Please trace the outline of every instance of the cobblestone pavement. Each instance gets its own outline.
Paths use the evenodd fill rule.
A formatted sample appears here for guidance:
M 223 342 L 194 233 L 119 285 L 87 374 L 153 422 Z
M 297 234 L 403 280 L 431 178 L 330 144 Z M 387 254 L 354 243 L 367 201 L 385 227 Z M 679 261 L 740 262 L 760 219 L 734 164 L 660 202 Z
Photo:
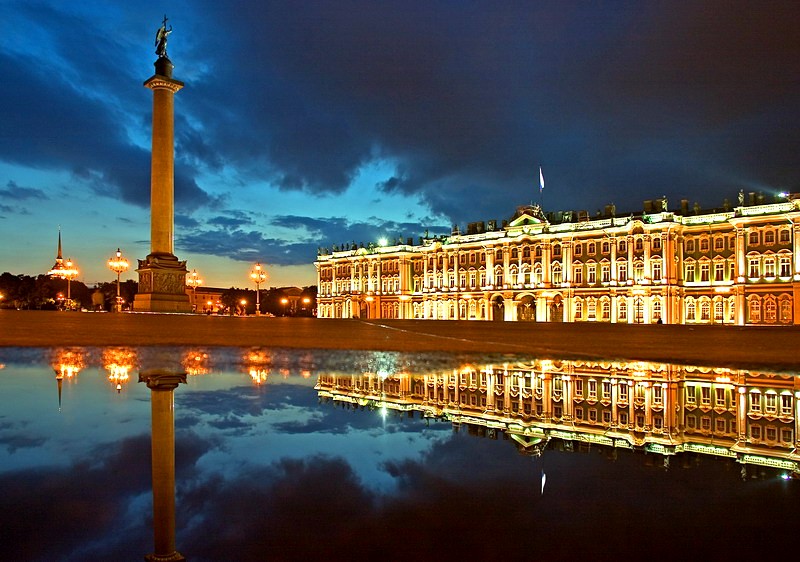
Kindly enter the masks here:
M 0 310 L 0 346 L 10 347 L 99 346 L 117 345 L 138 346 L 223 346 L 422 351 L 520 353 L 541 357 L 644 360 L 714 366 L 770 369 L 800 373 L 800 327 L 771 327 L 640 325 L 589 323 L 576 324 L 503 322 L 406 320 L 375 320 L 371 321 L 303 318 L 237 317 L 171 314 L 95 313 Z

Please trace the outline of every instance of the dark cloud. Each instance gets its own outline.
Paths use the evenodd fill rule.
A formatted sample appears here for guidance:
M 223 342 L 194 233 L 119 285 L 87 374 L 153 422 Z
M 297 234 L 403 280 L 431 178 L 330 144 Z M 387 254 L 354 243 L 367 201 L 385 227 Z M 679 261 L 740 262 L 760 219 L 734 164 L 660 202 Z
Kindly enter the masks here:
M 543 165 L 548 182 L 546 207 L 598 207 L 614 199 L 620 208 L 666 193 L 671 199 L 694 198 L 713 205 L 742 188 L 800 187 L 795 155 L 800 144 L 800 89 L 797 84 L 800 59 L 792 34 L 800 22 L 796 3 L 771 3 L 767 8 L 746 3 L 708 2 L 676 10 L 670 3 L 627 4 L 599 7 L 576 3 L 552 5 L 504 4 L 504 8 L 478 3 L 465 8 L 446 3 L 415 2 L 396 4 L 353 2 L 347 10 L 336 4 L 312 1 L 299 11 L 286 2 L 254 4 L 233 11 L 218 3 L 210 9 L 229 40 L 220 53 L 219 84 L 244 84 L 228 101 L 241 107 L 240 126 L 232 126 L 230 114 L 210 126 L 232 160 L 262 159 L 282 188 L 337 192 L 343 190 L 361 164 L 379 154 L 399 162 L 403 175 L 385 179 L 378 189 L 419 194 L 438 211 L 460 221 L 509 215 L 515 204 L 537 197 L 537 167 Z M 223 94 L 211 82 L 197 85 L 206 106 L 223 101 Z M 233 64 L 238 52 L 263 63 L 257 72 Z
M 393 242 L 401 238 L 404 242 L 410 237 L 415 240 L 427 230 L 417 223 L 402 223 L 376 218 L 371 222 L 356 222 L 343 218 L 319 218 L 291 215 L 281 215 L 271 219 L 269 224 L 293 230 L 295 238 L 291 240 L 271 237 L 256 229 L 253 218 L 241 216 L 217 216 L 207 221 L 205 225 L 192 228 L 185 228 L 176 237 L 176 244 L 179 248 L 196 253 L 222 256 L 245 262 L 259 261 L 279 265 L 305 265 L 314 259 L 321 245 L 343 245 L 376 243 L 379 239 L 384 237 Z M 431 235 L 448 232 L 450 230 L 432 227 L 426 231 Z M 241 228 L 253 224 L 252 229 Z
M 20 186 L 14 181 L 10 180 L 7 184 L 6 189 L 0 189 L 0 198 L 7 200 L 17 200 L 42 199 L 49 199 L 45 192 L 39 189 Z

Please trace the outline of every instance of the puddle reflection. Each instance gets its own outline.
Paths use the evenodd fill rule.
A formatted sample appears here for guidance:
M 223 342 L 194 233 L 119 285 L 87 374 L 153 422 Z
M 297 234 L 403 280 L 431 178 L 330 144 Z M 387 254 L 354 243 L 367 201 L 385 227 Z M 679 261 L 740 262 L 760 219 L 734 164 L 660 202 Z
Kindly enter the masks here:
M 309 559 L 363 547 L 364 558 L 391 551 L 391 559 L 420 553 L 391 531 L 390 522 L 418 522 L 415 533 L 420 544 L 439 545 L 451 557 L 517 557 L 538 547 L 541 557 L 570 558 L 568 538 L 577 534 L 623 548 L 629 531 L 645 537 L 647 515 L 657 508 L 660 529 L 725 553 L 727 538 L 705 533 L 703 523 L 771 504 L 776 520 L 741 523 L 762 538 L 782 536 L 797 524 L 795 482 L 757 486 L 800 475 L 800 378 L 789 374 L 638 362 L 623 363 L 374 352 L 317 352 L 259 349 L 113 347 L 45 350 L 0 350 L 0 392 L 8 409 L 0 415 L 0 486 L 10 491 L 0 502 L 0 512 L 28 514 L 0 520 L 11 554 L 30 560 L 137 559 L 160 560 L 212 560 Z M 480 521 L 500 522 L 489 545 L 458 532 Z M 535 527 L 554 539 L 545 546 L 513 529 Z M 63 532 L 43 540 L 37 529 L 59 523 Z M 35 502 L 41 489 L 49 489 L 45 512 Z M 604 534 L 607 526 L 628 529 L 619 538 Z M 58 412 L 51 397 L 53 372 L 58 385 Z M 62 384 L 71 389 L 62 411 Z M 121 521 L 130 521 L 126 532 L 119 531 Z

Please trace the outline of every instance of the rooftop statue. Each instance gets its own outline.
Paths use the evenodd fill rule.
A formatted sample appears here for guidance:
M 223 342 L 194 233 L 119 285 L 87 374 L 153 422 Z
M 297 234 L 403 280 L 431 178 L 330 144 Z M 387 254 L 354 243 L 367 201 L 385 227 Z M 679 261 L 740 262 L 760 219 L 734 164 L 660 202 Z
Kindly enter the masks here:
M 161 58 L 168 58 L 167 53 L 167 41 L 168 35 L 172 33 L 172 27 L 171 24 L 168 30 L 166 26 L 167 18 L 165 14 L 162 24 L 156 33 L 155 44 L 156 48 L 155 53 Z

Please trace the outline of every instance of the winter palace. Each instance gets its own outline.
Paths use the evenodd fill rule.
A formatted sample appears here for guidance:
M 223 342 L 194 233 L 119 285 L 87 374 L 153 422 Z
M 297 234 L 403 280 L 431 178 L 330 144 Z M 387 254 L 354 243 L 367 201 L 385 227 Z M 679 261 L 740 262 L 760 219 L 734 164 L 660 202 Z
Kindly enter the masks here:
M 315 263 L 318 279 L 318 316 L 326 318 L 397 318 L 556 322 L 698 323 L 791 325 L 800 323 L 800 195 L 790 195 L 768 204 L 761 195 L 750 193 L 747 202 L 740 191 L 738 205 L 704 212 L 682 200 L 680 210 L 668 211 L 666 198 L 644 202 L 644 212 L 618 217 L 612 205 L 593 218 L 584 211 L 543 214 L 538 205 L 519 207 L 513 217 L 499 225 L 494 221 L 471 223 L 463 233 L 455 226 L 449 236 L 430 236 L 368 246 L 321 249 Z

